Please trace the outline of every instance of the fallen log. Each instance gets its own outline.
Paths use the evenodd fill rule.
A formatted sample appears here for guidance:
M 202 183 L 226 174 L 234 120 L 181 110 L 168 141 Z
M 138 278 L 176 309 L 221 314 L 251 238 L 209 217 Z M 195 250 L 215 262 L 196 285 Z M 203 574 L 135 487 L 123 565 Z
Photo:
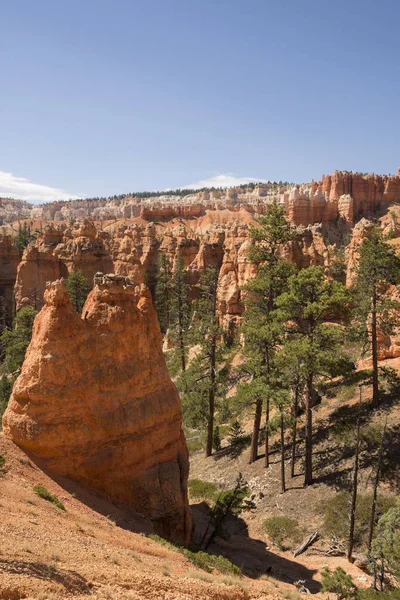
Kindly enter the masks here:
M 295 557 L 299 555 L 305 551 L 312 544 L 319 539 L 319 535 L 318 531 L 316 531 L 308 537 L 293 553 Z

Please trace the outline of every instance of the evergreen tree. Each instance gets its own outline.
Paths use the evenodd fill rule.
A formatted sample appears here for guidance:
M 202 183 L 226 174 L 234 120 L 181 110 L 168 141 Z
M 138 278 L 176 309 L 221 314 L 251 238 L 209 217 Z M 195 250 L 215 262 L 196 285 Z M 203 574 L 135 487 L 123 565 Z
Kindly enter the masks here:
M 157 266 L 156 281 L 154 302 L 158 317 L 161 331 L 164 335 L 167 331 L 170 323 L 171 299 L 172 277 L 171 266 L 169 260 L 164 252 L 160 252 L 158 259 Z
M 170 309 L 170 335 L 172 343 L 176 345 L 179 357 L 182 372 L 186 371 L 186 348 L 188 341 L 188 337 L 190 322 L 190 306 L 188 296 L 189 287 L 186 283 L 186 275 L 183 262 L 181 255 L 178 255 L 172 279 L 172 283 Z
M 220 435 L 219 426 L 216 426 L 214 430 L 213 439 L 213 447 L 216 452 L 218 452 L 221 448 L 221 440 Z
M 378 522 L 376 537 L 372 544 L 372 555 L 380 568 L 381 590 L 382 592 L 385 571 L 389 571 L 400 583 L 400 498 L 398 498 L 396 505 L 381 516 Z
M 305 468 L 305 485 L 311 484 L 313 479 L 312 468 L 312 408 L 316 379 L 320 376 L 334 373 L 345 364 L 343 355 L 341 351 L 344 335 L 342 328 L 327 322 L 330 318 L 345 314 L 348 306 L 348 297 L 345 287 L 337 281 L 329 281 L 326 277 L 322 267 L 311 266 L 292 276 L 289 281 L 289 289 L 278 298 L 277 302 L 282 319 L 286 320 L 287 333 L 284 346 L 290 341 L 292 351 L 303 358 L 299 366 L 299 374 L 305 379 L 306 385 Z
M 3 375 L 0 380 L 0 424 L 1 422 L 1 418 L 4 412 L 7 407 L 8 403 L 12 391 L 13 383 L 12 379 L 11 381 L 7 375 Z
M 251 227 L 250 232 L 254 244 L 250 252 L 250 259 L 259 265 L 257 276 L 245 286 L 245 310 L 242 330 L 245 340 L 245 350 L 246 361 L 244 369 L 250 379 L 239 388 L 239 396 L 245 404 L 255 404 L 255 410 L 249 463 L 258 459 L 258 447 L 263 405 L 265 399 L 266 426 L 265 443 L 265 465 L 269 466 L 269 438 L 268 427 L 270 412 L 270 389 L 274 373 L 276 353 L 281 343 L 282 323 L 277 319 L 276 300 L 285 289 L 289 276 L 294 272 L 294 267 L 280 256 L 281 246 L 293 238 L 293 232 L 286 219 L 283 207 L 274 201 L 269 208 L 268 213 L 260 218 L 258 227 Z
M 392 300 L 388 289 L 390 285 L 398 285 L 400 281 L 400 259 L 396 256 L 395 249 L 384 240 L 383 234 L 379 226 L 375 225 L 370 233 L 363 243 L 360 249 L 357 271 L 357 292 L 356 303 L 357 307 L 354 317 L 359 326 L 359 330 L 364 341 L 371 351 L 373 373 L 372 377 L 373 397 L 372 403 L 375 408 L 378 404 L 379 398 L 378 363 L 378 332 L 388 335 L 393 334 L 400 324 L 399 314 L 400 302 Z
M 32 307 L 27 306 L 20 309 L 16 316 L 14 324 L 14 329 L 4 331 L 0 338 L 1 342 L 5 349 L 5 365 L 8 373 L 12 373 L 19 370 L 22 366 L 27 348 L 31 339 L 32 334 L 33 322 L 37 312 Z
M 71 273 L 66 281 L 66 286 L 71 302 L 75 309 L 78 314 L 81 314 L 82 310 L 87 298 L 89 291 L 89 286 L 87 282 L 86 278 L 81 271 L 75 271 Z
M 18 234 L 14 238 L 14 242 L 16 246 L 22 255 L 23 251 L 27 246 L 32 239 L 33 239 L 31 235 L 30 226 L 29 227 L 25 221 L 23 225 L 19 224 L 18 230 Z
M 207 414 L 207 431 L 206 456 L 211 456 L 212 452 L 215 406 L 217 394 L 225 374 L 222 368 L 225 352 L 225 348 L 222 342 L 223 332 L 219 322 L 217 311 L 217 299 L 218 271 L 212 267 L 207 267 L 202 276 L 200 284 L 200 296 L 195 305 L 195 309 L 191 331 L 192 342 L 198 345 L 199 352 L 192 362 L 189 369 L 181 376 L 180 387 L 184 390 L 183 405 L 184 413 L 197 412 L 201 415 Z

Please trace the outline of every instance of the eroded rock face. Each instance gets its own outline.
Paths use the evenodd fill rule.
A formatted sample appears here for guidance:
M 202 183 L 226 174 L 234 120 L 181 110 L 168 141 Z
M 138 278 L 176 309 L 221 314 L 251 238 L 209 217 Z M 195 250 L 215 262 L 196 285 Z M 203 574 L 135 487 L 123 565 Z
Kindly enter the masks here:
M 191 531 L 191 519 L 187 497 L 188 457 L 184 435 L 181 428 L 182 417 L 179 395 L 169 376 L 162 352 L 160 330 L 149 292 L 145 286 L 133 286 L 127 277 L 99 274 L 95 275 L 95 285 L 86 302 L 81 316 L 72 308 L 63 279 L 48 284 L 44 297 L 44 306 L 35 320 L 32 339 L 3 420 L 3 432 L 22 448 L 45 462 L 48 469 L 94 488 L 116 503 L 130 508 L 152 521 L 156 532 L 179 544 L 187 544 Z

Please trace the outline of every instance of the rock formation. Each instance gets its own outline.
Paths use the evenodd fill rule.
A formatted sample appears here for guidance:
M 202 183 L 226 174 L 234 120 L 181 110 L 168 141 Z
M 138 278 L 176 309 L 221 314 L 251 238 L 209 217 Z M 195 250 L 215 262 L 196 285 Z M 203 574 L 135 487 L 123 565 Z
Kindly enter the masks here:
M 83 483 L 105 495 L 115 503 L 128 507 L 152 521 L 156 532 L 178 544 L 187 544 L 191 533 L 191 519 L 187 498 L 188 457 L 184 435 L 181 428 L 182 415 L 178 393 L 168 374 L 161 347 L 161 335 L 149 292 L 145 286 L 133 286 L 127 277 L 99 274 L 95 275 L 95 285 L 86 302 L 81 316 L 72 308 L 63 279 L 48 284 L 44 297 L 44 306 L 35 319 L 33 334 L 20 375 L 15 384 L 9 404 L 3 418 L 4 434 L 43 463 L 49 470 Z

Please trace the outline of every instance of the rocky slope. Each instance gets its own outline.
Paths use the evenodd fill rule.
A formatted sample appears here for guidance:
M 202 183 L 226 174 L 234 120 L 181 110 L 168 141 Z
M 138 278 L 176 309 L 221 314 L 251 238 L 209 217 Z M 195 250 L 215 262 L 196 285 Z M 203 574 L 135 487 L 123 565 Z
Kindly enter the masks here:
M 86 302 L 81 319 L 72 306 L 62 279 L 49 284 L 45 292 L 43 308 L 35 320 L 33 334 L 20 375 L 15 383 L 8 407 L 3 417 L 4 434 L 42 463 L 48 470 L 81 482 L 100 492 L 115 503 L 126 506 L 152 522 L 155 532 L 180 544 L 188 543 L 191 533 L 191 519 L 187 498 L 188 455 L 181 425 L 182 418 L 179 396 L 169 377 L 161 347 L 161 337 L 157 319 L 148 289 L 132 285 L 128 278 L 98 274 L 95 278 L 95 285 Z
M 60 600 L 67 598 L 98 600 L 219 600 L 282 600 L 282 593 L 294 588 L 282 584 L 282 590 L 265 580 L 254 581 L 245 577 L 228 577 L 218 572 L 211 574 L 197 568 L 183 555 L 148 538 L 131 531 L 131 519 L 127 514 L 110 503 L 91 494 L 70 480 L 63 480 L 58 483 L 49 477 L 18 448 L 0 433 L 0 454 L 7 456 L 5 466 L 0 475 L 0 486 L 2 518 L 0 530 L 0 599 L 5 600 Z M 64 503 L 65 511 L 36 495 L 33 489 L 38 484 L 44 486 Z

